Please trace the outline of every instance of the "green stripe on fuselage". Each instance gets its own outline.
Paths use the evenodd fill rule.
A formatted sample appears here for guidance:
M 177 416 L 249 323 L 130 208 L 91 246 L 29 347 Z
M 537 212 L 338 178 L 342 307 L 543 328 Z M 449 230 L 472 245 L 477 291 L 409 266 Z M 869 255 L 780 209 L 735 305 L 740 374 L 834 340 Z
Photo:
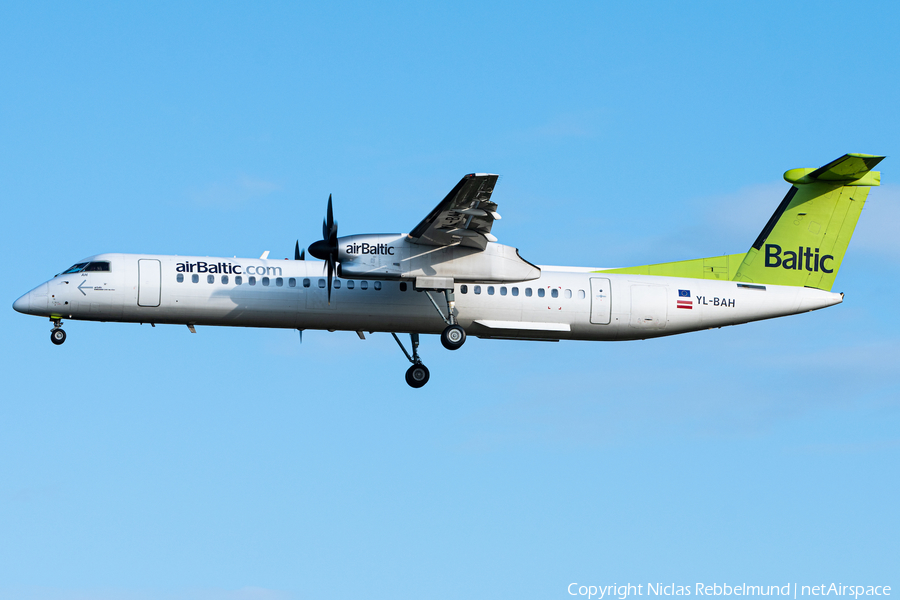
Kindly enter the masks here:
M 605 269 L 596 272 L 620 274 L 645 275 L 719 280 L 728 281 L 733 280 L 745 256 L 745 253 L 735 254 L 680 261 L 622 268 Z

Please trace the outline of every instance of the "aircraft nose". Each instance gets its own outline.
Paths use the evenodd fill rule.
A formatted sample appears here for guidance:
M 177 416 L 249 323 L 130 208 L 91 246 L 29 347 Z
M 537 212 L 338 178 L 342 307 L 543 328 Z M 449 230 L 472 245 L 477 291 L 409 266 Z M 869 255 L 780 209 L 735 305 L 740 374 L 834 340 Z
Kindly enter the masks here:
M 15 311 L 25 314 L 29 314 L 31 307 L 31 294 L 30 292 L 23 295 L 19 298 L 13 303 L 13 307 Z
M 42 315 L 46 313 L 48 302 L 48 284 L 44 283 L 20 297 L 14 302 L 13 307 L 17 312 L 33 315 Z

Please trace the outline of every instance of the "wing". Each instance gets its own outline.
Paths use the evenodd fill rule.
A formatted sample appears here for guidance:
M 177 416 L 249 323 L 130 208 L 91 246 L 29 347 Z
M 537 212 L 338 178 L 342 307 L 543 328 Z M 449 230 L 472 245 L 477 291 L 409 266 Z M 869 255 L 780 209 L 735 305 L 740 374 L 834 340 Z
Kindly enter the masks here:
M 473 247 L 483 250 L 488 242 L 497 240 L 490 232 L 494 220 L 500 219 L 496 203 L 490 201 L 490 197 L 498 178 L 496 174 L 470 174 L 465 176 L 453 189 L 409 235 L 410 241 L 419 244 L 437 246 L 459 245 Z

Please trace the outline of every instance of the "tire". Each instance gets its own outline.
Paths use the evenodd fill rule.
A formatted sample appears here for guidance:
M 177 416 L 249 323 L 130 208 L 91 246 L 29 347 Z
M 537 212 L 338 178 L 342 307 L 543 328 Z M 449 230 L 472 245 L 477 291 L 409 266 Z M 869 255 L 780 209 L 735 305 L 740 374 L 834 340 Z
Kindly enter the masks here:
M 426 384 L 430 377 L 429 371 L 424 365 L 418 364 L 419 365 L 414 365 L 407 370 L 406 375 L 406 381 L 412 388 L 420 388 Z
M 466 338 L 466 334 L 463 328 L 458 325 L 451 325 L 444 329 L 441 335 L 441 342 L 444 347 L 449 350 L 458 350 L 465 342 Z
M 51 331 L 50 336 L 51 342 L 55 345 L 60 345 L 64 343 L 66 339 L 66 333 L 61 329 L 55 329 Z

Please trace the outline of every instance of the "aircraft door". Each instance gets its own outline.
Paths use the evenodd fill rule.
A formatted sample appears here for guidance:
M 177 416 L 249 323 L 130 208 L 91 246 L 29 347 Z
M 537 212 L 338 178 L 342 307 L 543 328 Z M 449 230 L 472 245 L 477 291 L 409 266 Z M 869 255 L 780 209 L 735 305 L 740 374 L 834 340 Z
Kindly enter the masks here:
M 160 306 L 161 279 L 161 270 L 160 261 L 155 259 L 138 259 L 138 306 L 147 307 L 156 307 Z
M 667 288 L 659 285 L 631 285 L 631 316 L 630 323 L 631 327 L 641 329 L 665 329 L 667 322 Z
M 590 322 L 593 324 L 609 324 L 611 316 L 611 287 L 609 279 L 592 277 L 590 280 L 591 286 L 591 313 Z

